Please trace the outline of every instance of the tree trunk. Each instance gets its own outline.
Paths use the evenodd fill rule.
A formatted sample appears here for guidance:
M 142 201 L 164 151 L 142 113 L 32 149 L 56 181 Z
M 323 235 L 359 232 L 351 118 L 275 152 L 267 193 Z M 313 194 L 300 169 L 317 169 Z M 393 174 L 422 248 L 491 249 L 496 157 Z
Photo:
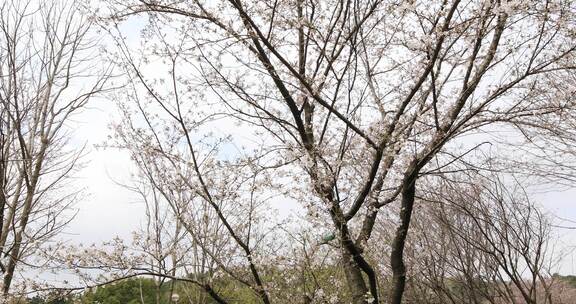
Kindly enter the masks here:
M 400 304 L 405 289 L 406 277 L 406 268 L 404 262 L 404 249 L 414 204 L 415 194 L 415 174 L 410 174 L 405 180 L 403 184 L 400 217 L 400 224 L 396 231 L 392 246 L 390 261 L 393 275 L 392 280 L 392 289 L 390 295 L 390 304 Z
M 352 304 L 366 304 L 365 297 L 368 292 L 369 292 L 363 277 L 362 272 L 358 265 L 357 265 L 348 251 L 344 248 L 340 251 L 342 251 L 342 257 L 343 265 L 349 289 L 351 294 L 352 300 Z

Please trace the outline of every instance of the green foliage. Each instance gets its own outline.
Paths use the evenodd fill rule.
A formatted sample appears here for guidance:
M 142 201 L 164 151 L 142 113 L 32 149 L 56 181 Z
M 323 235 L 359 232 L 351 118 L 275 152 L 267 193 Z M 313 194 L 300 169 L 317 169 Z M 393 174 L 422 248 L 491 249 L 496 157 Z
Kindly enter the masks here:
M 156 280 L 149 278 L 134 278 L 120 281 L 107 285 L 73 296 L 60 296 L 56 294 L 35 297 L 19 303 L 24 304 L 150 304 L 172 304 L 170 297 L 173 292 L 180 295 L 179 303 L 212 304 L 216 303 L 202 288 L 192 283 L 184 281 L 165 281 L 161 284 Z M 304 296 L 315 294 L 316 300 L 326 300 L 316 292 L 320 287 L 326 295 L 337 295 L 339 299 L 348 299 L 347 290 L 336 283 L 341 280 L 342 274 L 336 266 L 326 266 L 307 271 L 297 268 L 281 268 L 274 266 L 270 266 L 263 269 L 263 279 L 270 284 L 271 298 L 277 303 L 284 303 L 301 302 Z M 255 292 L 247 286 L 229 277 L 225 276 L 213 279 L 211 284 L 215 291 L 229 303 L 246 304 L 257 304 L 261 303 Z M 193 277 L 201 281 L 205 278 L 198 276 Z M 300 298 L 293 298 L 297 294 Z
M 576 276 L 572 275 L 563 276 L 558 274 L 554 274 L 553 277 L 556 280 L 558 280 L 568 284 L 571 287 L 576 288 Z
M 136 278 L 123 280 L 115 283 L 100 287 L 95 290 L 87 292 L 81 296 L 81 304 L 87 304 L 170 304 L 171 291 L 179 294 L 180 298 L 179 303 L 187 303 L 210 304 L 215 303 L 205 292 L 195 285 L 187 282 L 179 281 L 176 282 L 166 281 L 159 285 L 157 281 L 149 278 Z M 246 287 L 230 281 L 215 282 L 215 287 L 223 297 L 230 300 L 231 303 L 257 303 L 252 291 Z
M 103 304 L 131 304 L 152 303 L 156 303 L 156 296 L 159 290 L 160 291 L 160 304 L 169 303 L 167 298 L 162 294 L 165 293 L 158 289 L 156 282 L 151 279 L 139 278 L 137 279 L 129 279 L 97 288 L 95 291 L 88 292 L 83 295 L 81 303 L 86 304 L 94 304 L 98 303 Z
M 74 301 L 75 297 L 67 294 L 60 294 L 56 292 L 54 292 L 44 295 L 37 295 L 33 297 L 28 299 L 15 302 L 15 303 L 38 304 L 72 304 L 77 303 Z

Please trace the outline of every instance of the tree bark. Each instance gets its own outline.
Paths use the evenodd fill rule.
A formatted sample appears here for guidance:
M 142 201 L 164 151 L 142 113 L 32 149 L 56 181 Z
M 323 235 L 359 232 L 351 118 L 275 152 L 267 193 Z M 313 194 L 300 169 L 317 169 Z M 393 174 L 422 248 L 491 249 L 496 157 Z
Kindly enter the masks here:
M 347 249 L 343 248 L 342 250 L 342 257 L 343 265 L 349 289 L 351 293 L 352 299 L 352 304 L 366 304 L 365 296 L 368 292 L 368 289 L 363 278 L 361 270 Z
M 401 203 L 400 220 L 400 224 L 397 228 L 393 242 L 390 259 L 390 263 L 393 275 L 392 280 L 392 289 L 390 295 L 390 304 L 400 304 L 405 289 L 406 279 L 406 268 L 404 262 L 404 249 L 414 204 L 415 196 L 415 178 L 416 174 L 410 174 L 405 179 L 403 183 L 403 187 Z

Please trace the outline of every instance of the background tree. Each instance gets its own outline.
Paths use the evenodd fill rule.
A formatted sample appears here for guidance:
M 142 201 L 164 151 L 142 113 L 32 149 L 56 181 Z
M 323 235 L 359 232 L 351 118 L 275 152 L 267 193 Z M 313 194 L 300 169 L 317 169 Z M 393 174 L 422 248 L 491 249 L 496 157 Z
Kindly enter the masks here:
M 25 266 L 37 266 L 29 258 L 36 253 L 68 223 L 73 215 L 71 206 L 78 199 L 80 192 L 69 185 L 68 180 L 77 168 L 82 149 L 72 149 L 69 143 L 71 131 L 69 122 L 74 114 L 80 111 L 91 97 L 103 90 L 107 77 L 88 60 L 96 51 L 94 42 L 89 39 L 90 21 L 79 15 L 76 5 L 57 1 L 44 2 L 28 1 L 3 1 L 0 5 L 0 269 L 2 298 L 6 300 L 19 267 L 23 273 Z M 21 283 L 15 287 L 25 288 L 25 284 Z
M 460 176 L 457 190 L 454 184 L 443 182 L 434 185 L 418 199 L 427 202 L 425 206 L 415 214 L 415 226 L 407 247 L 411 267 L 410 272 L 412 276 L 410 294 L 415 297 L 414 301 L 425 303 L 552 303 L 552 286 L 556 283 L 552 276 L 552 271 L 556 265 L 557 257 L 551 252 L 553 248 L 550 218 L 528 199 L 524 190 L 516 181 L 503 181 L 499 176 L 492 174 L 485 176 L 475 173 Z

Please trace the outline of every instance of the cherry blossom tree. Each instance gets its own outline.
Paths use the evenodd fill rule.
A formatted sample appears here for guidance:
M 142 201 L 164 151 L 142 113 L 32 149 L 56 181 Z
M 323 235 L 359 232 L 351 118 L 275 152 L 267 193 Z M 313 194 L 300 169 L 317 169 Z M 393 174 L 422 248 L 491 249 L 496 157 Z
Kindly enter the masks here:
M 126 72 L 127 88 L 115 96 L 123 116 L 112 143 L 128 150 L 151 186 L 168 201 L 182 228 L 192 237 L 211 238 L 211 245 L 227 247 L 219 251 L 196 242 L 202 254 L 208 256 L 217 268 L 250 289 L 261 303 L 273 303 L 278 292 L 270 285 L 266 266 L 273 257 L 281 257 L 294 245 L 277 239 L 277 216 L 267 211 L 281 203 L 297 205 L 296 227 L 312 227 L 320 234 L 327 232 L 326 242 L 337 248 L 327 251 L 332 262 L 342 271 L 349 293 L 343 302 L 362 303 L 401 303 L 407 283 L 405 248 L 414 211 L 429 203 L 415 199 L 439 179 L 459 189 L 458 171 L 497 171 L 549 181 L 556 180 L 571 181 L 573 161 L 567 152 L 574 143 L 574 93 L 566 89 L 565 79 L 573 76 L 576 46 L 576 8 L 571 1 L 550 0 L 537 2 L 488 0 L 418 1 L 343 1 L 287 0 L 265 1 L 109 1 L 101 1 L 96 16 L 115 40 L 118 49 L 110 54 Z M 383 222 L 393 223 L 389 246 L 377 246 L 374 227 Z M 227 301 L 208 281 L 194 281 L 219 303 Z M 125 23 L 145 22 L 140 37 L 128 38 Z M 197 216 L 209 212 L 217 228 L 201 230 Z M 320 302 L 313 293 L 302 298 Z M 225 264 L 219 252 L 231 259 Z

